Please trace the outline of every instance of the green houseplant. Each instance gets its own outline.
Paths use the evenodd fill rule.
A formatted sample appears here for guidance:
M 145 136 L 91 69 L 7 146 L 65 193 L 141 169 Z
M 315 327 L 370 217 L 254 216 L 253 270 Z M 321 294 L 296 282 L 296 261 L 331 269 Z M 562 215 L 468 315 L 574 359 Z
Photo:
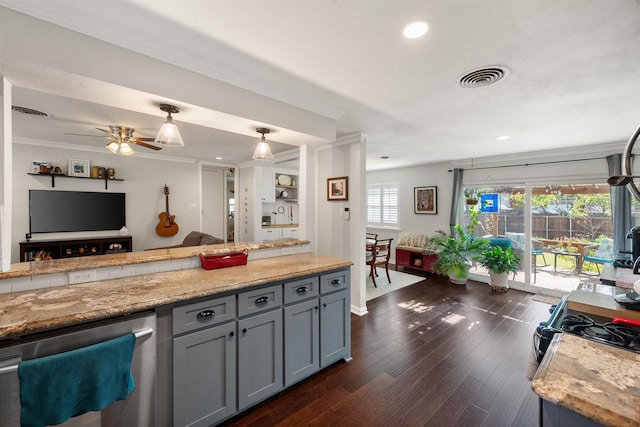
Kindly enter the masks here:
M 471 261 L 477 260 L 488 244 L 488 240 L 475 237 L 466 233 L 462 226 L 455 224 L 452 235 L 449 235 L 441 230 L 437 231 L 435 236 L 430 239 L 432 244 L 436 246 L 438 250 L 438 259 L 434 264 L 434 268 L 437 273 L 447 275 L 452 283 L 457 284 L 465 284 L 469 275 L 469 269 Z
M 509 248 L 503 249 L 502 247 L 494 245 L 490 245 L 483 250 L 478 260 L 481 264 L 489 270 L 491 281 L 492 290 L 495 291 L 499 289 L 505 292 L 508 290 L 508 277 L 509 273 L 518 271 L 521 259 Z

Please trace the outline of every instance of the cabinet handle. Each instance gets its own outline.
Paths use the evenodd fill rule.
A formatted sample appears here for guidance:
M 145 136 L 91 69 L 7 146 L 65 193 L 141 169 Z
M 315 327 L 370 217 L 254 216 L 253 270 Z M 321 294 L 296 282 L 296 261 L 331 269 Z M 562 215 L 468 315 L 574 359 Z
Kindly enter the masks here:
M 308 292 L 308 290 L 307 286 L 302 286 L 298 288 L 297 287 L 296 292 L 299 294 L 303 294 Z
M 255 300 L 255 305 L 263 305 L 268 303 L 269 302 L 269 298 L 266 296 L 262 296 L 264 297 L 260 297 Z
M 234 337 L 234 335 L 235 335 L 233 331 L 232 330 L 229 334 L 230 337 Z
M 325 304 L 324 302 L 323 307 L 325 307 L 326 309 L 327 305 L 326 302 Z
M 315 309 L 317 310 L 320 308 L 317 306 L 315 306 Z
M 335 286 L 337 286 L 341 284 L 341 280 L 339 279 L 335 279 L 331 281 L 331 284 Z
M 212 310 L 203 310 L 197 314 L 197 319 L 205 319 L 210 318 L 215 316 L 215 312 Z
M 242 330 L 243 334 L 246 334 L 247 332 L 247 328 L 243 328 Z

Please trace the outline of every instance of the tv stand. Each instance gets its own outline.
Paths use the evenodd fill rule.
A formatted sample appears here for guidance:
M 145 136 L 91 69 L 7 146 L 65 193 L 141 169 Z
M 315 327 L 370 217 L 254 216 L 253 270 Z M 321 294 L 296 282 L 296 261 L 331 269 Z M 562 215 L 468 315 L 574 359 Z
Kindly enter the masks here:
M 32 240 L 20 242 L 20 262 L 39 260 L 64 258 L 99 255 L 132 251 L 132 236 L 113 236 L 115 237 L 91 238 L 59 239 L 55 240 Z

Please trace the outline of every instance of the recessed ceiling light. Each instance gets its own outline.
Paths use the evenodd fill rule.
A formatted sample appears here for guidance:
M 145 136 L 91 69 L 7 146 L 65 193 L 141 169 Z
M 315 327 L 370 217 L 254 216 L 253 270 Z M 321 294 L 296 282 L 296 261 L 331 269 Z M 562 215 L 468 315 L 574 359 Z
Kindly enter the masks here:
M 218 160 L 222 160 L 223 158 L 219 156 L 216 156 L 215 159 Z
M 510 139 L 510 136 L 508 135 L 502 135 L 504 136 L 500 136 L 496 138 L 496 140 L 501 141 L 502 141 Z
M 424 36 L 427 32 L 429 28 L 429 24 L 424 21 L 417 21 L 409 24 L 404 27 L 403 32 L 403 36 L 408 39 L 416 39 Z

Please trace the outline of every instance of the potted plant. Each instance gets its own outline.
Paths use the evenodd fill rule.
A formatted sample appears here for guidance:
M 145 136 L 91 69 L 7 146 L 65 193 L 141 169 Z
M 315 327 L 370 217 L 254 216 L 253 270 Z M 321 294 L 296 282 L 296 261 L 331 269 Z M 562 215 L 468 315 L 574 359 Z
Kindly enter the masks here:
M 492 291 L 500 290 L 504 292 L 508 291 L 508 276 L 510 272 L 518 272 L 521 259 L 509 248 L 504 249 L 500 246 L 490 245 L 482 252 L 479 258 L 480 263 L 489 270 L 491 282 Z
M 452 283 L 457 284 L 465 284 L 469 275 L 469 269 L 471 261 L 477 260 L 488 244 L 487 240 L 475 237 L 466 233 L 460 225 L 455 224 L 452 235 L 448 235 L 444 231 L 440 230 L 429 240 L 437 247 L 438 253 L 438 258 L 434 265 L 434 269 L 437 273 L 447 275 Z

